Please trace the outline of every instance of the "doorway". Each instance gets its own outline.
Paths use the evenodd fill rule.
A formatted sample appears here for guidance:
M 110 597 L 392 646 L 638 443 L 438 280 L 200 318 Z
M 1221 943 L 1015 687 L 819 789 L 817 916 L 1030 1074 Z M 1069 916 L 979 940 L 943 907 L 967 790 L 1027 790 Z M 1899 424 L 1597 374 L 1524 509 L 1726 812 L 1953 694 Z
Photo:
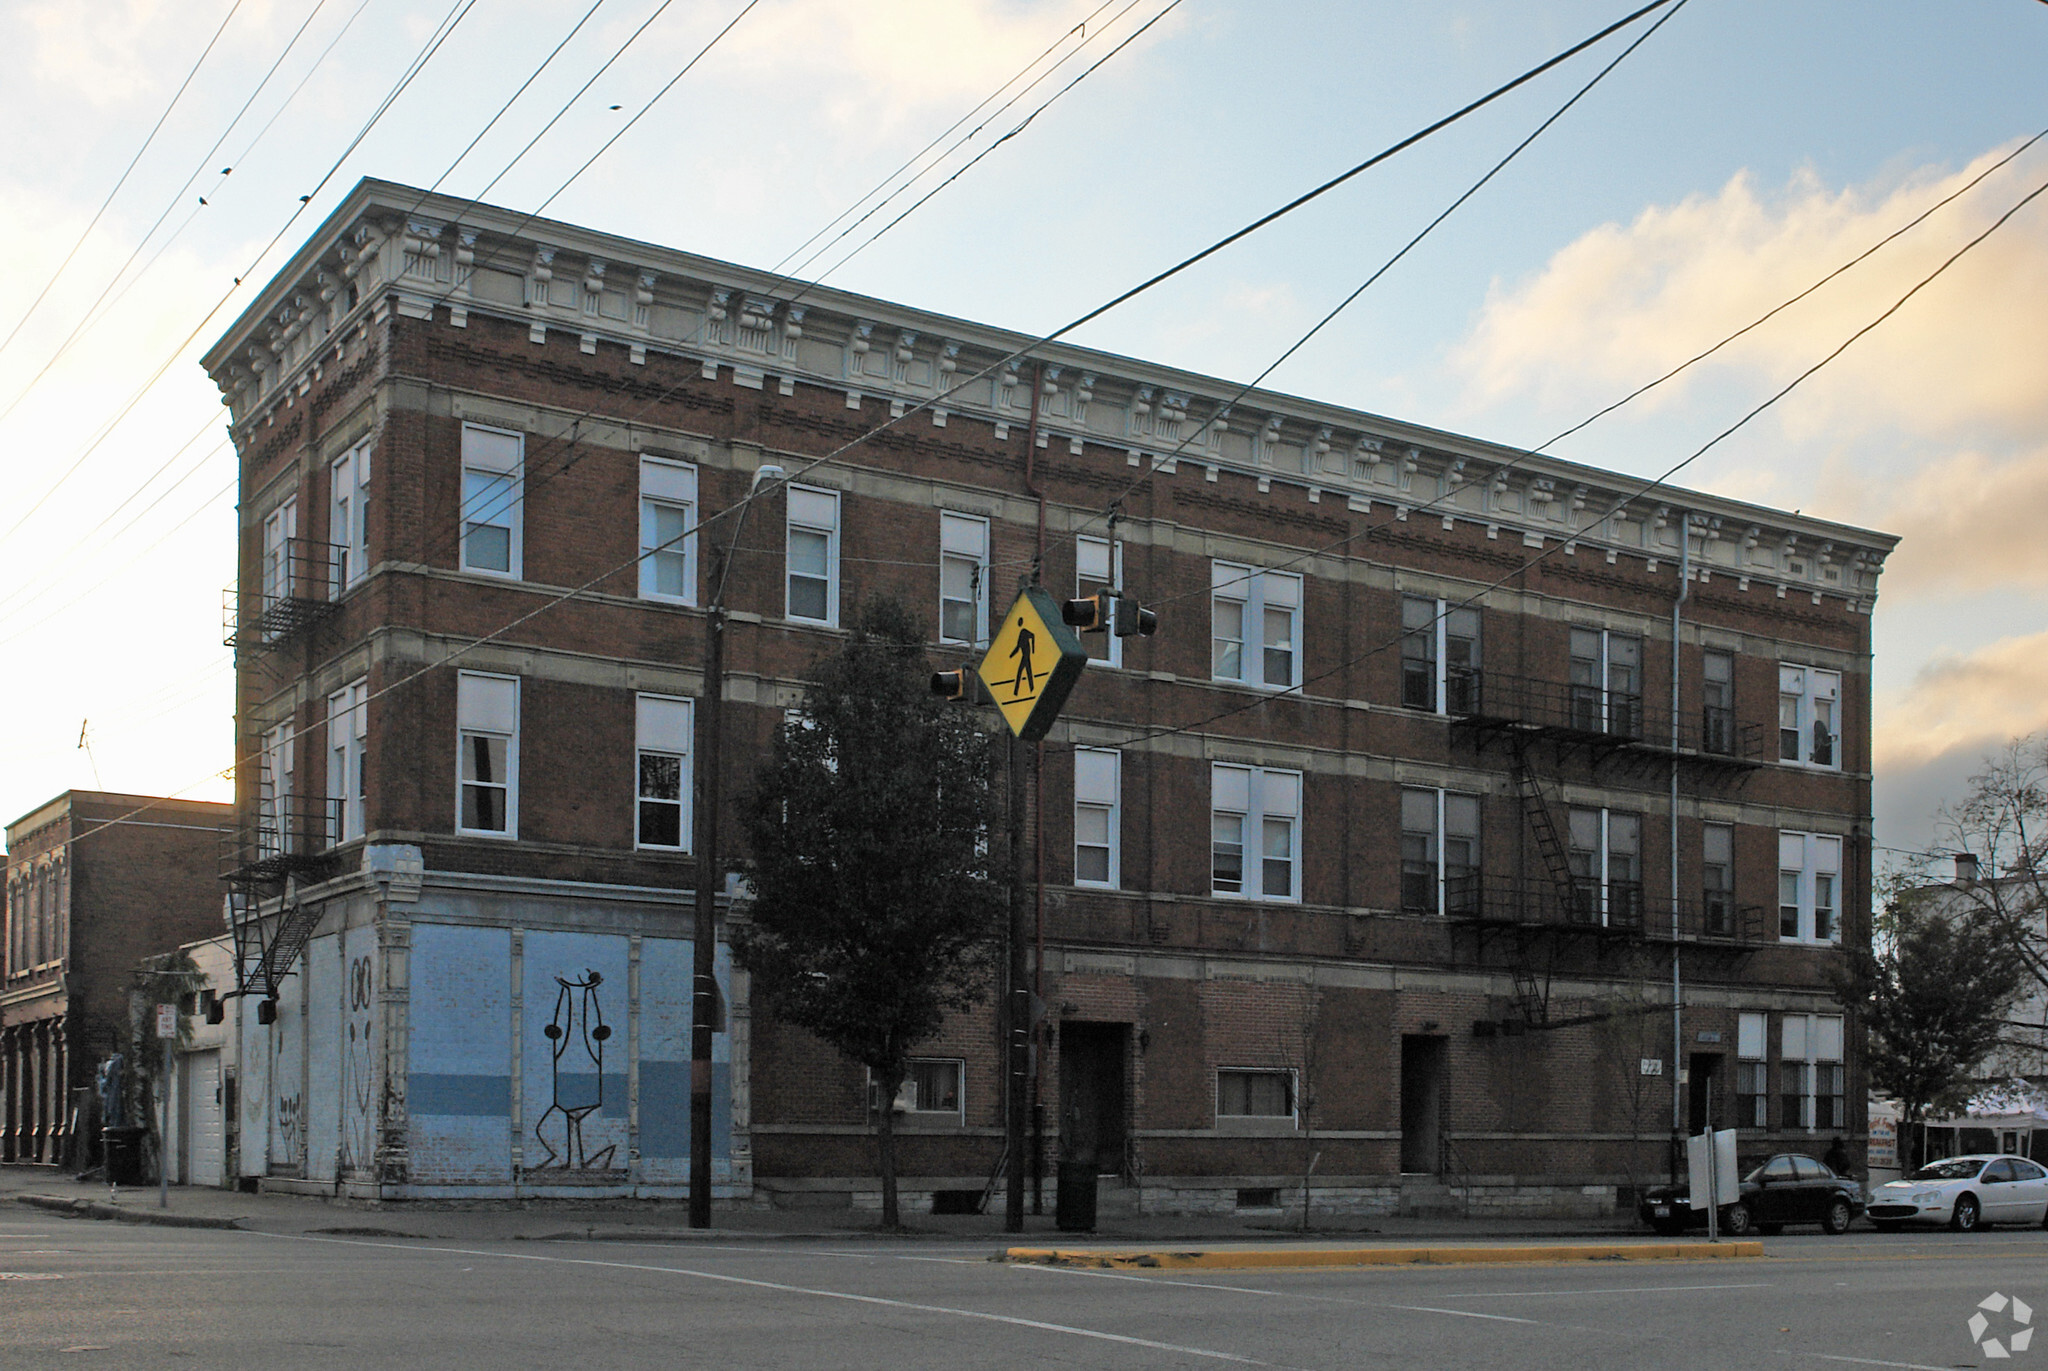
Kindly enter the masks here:
M 1127 1131 L 1126 1086 L 1129 1024 L 1063 1022 L 1059 1027 L 1060 1154 L 1063 1159 L 1095 1167 L 1099 1174 L 1118 1174 L 1123 1168 Z
M 1687 1133 L 1694 1136 L 1712 1126 L 1727 1126 L 1730 1121 L 1719 1097 L 1719 1086 L 1722 1056 L 1717 1053 L 1693 1053 L 1689 1059 L 1687 1089 Z
M 1401 1039 L 1401 1169 L 1403 1173 L 1436 1174 L 1441 1168 L 1441 1150 L 1444 1082 L 1447 1068 L 1448 1039 L 1440 1035 L 1408 1035 Z

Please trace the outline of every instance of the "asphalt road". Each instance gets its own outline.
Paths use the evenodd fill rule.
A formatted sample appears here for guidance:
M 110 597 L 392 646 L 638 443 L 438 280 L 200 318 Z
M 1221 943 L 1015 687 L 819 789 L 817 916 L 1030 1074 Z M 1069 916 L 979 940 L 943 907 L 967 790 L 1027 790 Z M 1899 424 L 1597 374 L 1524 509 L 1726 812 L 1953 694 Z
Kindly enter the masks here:
M 2048 1233 L 1796 1236 L 1767 1240 L 1764 1261 L 1111 1274 L 992 1265 L 989 1243 L 767 1242 L 755 1245 L 420 1241 L 370 1236 L 289 1237 L 90 1222 L 25 1211 L 0 1212 L 0 1366 L 12 1371 L 46 1368 L 476 1368 L 787 1367 L 792 1368 L 1217 1367 L 1251 1365 L 1304 1368 L 1798 1368 L 1983 1366 L 1993 1361 L 1970 1335 L 1969 1318 L 1992 1292 L 2024 1299 L 2034 1324 L 2048 1324 Z M 2048 1363 L 2048 1336 L 1999 1364 Z M 1989 1319 L 1987 1335 L 2009 1337 L 2017 1326 L 2011 1304 Z

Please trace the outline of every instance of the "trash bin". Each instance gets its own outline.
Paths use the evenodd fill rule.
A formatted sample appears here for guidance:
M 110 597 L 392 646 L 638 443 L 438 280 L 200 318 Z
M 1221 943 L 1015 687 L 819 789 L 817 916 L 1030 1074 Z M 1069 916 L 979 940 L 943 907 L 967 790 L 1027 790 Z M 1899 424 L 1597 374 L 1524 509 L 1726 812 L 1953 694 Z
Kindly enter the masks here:
M 137 1186 L 145 1183 L 143 1167 L 143 1142 L 146 1130 L 140 1126 L 105 1127 L 102 1131 L 103 1152 L 106 1178 L 111 1184 Z
M 1056 1227 L 1061 1232 L 1093 1232 L 1096 1226 L 1098 1183 L 1097 1168 L 1093 1162 L 1062 1161 L 1057 1170 Z

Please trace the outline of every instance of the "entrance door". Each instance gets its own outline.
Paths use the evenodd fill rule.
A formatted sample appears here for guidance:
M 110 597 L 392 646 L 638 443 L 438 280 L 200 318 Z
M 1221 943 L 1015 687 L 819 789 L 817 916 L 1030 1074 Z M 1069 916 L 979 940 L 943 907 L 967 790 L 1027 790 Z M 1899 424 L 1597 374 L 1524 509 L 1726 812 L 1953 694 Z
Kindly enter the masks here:
M 1059 1031 L 1061 1103 L 1060 1145 L 1062 1158 L 1085 1164 L 1092 1163 L 1099 1173 L 1115 1174 L 1122 1171 L 1127 1128 L 1126 1073 L 1129 1028 L 1128 1024 L 1062 1022 Z
M 219 1187 L 225 1184 L 224 1124 L 220 1051 L 213 1050 L 185 1054 L 182 1059 L 181 1097 L 184 1104 L 181 1133 L 183 1182 L 190 1185 Z
M 1710 1127 L 1726 1127 L 1729 1123 L 1719 1095 L 1719 1083 L 1721 1055 L 1717 1053 L 1693 1053 L 1690 1058 L 1688 1070 L 1688 1099 L 1687 1134 L 1695 1135 Z
M 1442 1098 L 1447 1063 L 1448 1039 L 1436 1035 L 1403 1035 L 1401 1055 L 1401 1169 L 1404 1173 L 1435 1174 L 1441 1169 Z

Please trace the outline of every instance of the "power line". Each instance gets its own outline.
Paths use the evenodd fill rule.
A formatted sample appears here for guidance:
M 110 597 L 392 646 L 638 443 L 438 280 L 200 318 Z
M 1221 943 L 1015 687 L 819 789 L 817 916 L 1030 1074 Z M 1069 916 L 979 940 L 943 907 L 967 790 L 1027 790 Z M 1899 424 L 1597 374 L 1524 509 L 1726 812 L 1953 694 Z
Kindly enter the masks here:
M 773 273 L 780 273 L 788 263 L 873 197 L 878 194 L 894 180 L 998 97 L 1042 62 L 1077 32 L 1082 33 L 1084 45 L 1093 37 L 1086 32 L 1089 23 L 1112 4 L 1114 0 L 1105 1 L 1077 24 L 1065 31 L 1050 45 L 994 91 L 983 99 L 886 176 L 874 186 L 800 243 L 769 269 Z M 968 140 L 979 134 L 988 121 L 984 121 L 967 135 Z M 1133 0 L 1119 16 L 1134 7 L 1138 0 Z M 961 143 L 955 143 L 938 161 L 958 147 Z M 863 221 L 875 211 L 871 209 L 856 224 Z M 1062 63 L 1069 59 L 1061 58 Z
M 0 340 L 0 353 L 10 345 L 76 256 L 148 149 L 238 11 L 243 0 L 233 0 L 228 12 L 183 80 L 120 176 L 72 247 L 5 338 Z
M 1638 500 L 1667 485 L 1670 479 L 1769 409 L 1841 355 L 1856 342 L 1888 320 L 1925 287 L 2048 190 L 2048 181 L 2043 182 L 1942 262 L 1882 312 L 1758 404 L 1679 461 L 1620 500 L 1618 506 Z M 1404 632 L 1378 644 L 1359 655 L 1292 686 L 1270 692 L 1192 724 L 1142 732 L 1124 740 L 1126 745 L 1203 729 L 1219 721 L 1290 695 L 1301 696 L 1307 686 L 1348 670 L 1377 655 L 1397 647 L 1410 633 Z M 1455 603 L 1447 602 L 1431 622 L 1439 622 L 1451 612 L 1478 604 L 1485 595 L 1511 582 L 1568 546 L 1570 539 L 1559 540 L 1516 568 Z M 1681 530 L 1681 536 L 1690 537 L 1689 530 Z
M 137 240 L 128 257 L 111 277 L 77 323 L 42 367 L 0 413 L 0 420 L 4 420 L 67 351 L 93 320 L 95 313 L 141 254 L 144 247 L 168 218 L 247 112 L 324 6 L 328 0 L 316 0 L 315 4 L 239 109 L 224 127 L 213 145 L 200 159 L 181 187 L 171 197 L 152 225 Z
M 1158 273 L 1052 333 L 1036 339 L 954 385 L 951 389 L 922 401 L 872 429 L 803 464 L 794 475 L 784 477 L 780 482 L 767 482 L 719 512 L 699 518 L 691 527 L 657 548 L 648 549 L 573 588 L 551 597 L 548 601 L 434 662 L 371 693 L 365 700 L 378 699 L 435 670 L 446 667 L 556 607 L 589 592 L 604 581 L 621 574 L 657 552 L 682 544 L 709 524 L 746 506 L 776 484 L 785 484 L 818 467 L 841 457 L 844 453 L 959 392 L 968 385 L 1029 354 L 1031 350 L 1062 337 L 1139 294 L 1175 276 L 1288 213 L 1307 204 L 1406 149 L 1488 105 L 1643 16 L 1669 5 L 1674 0 L 1654 0 L 1457 110 L 1283 205 L 1177 264 Z M 640 412 L 672 394 L 685 382 L 679 381 L 643 406 Z M 603 147 L 569 179 L 579 175 L 604 151 Z M 521 227 L 540 215 L 537 209 L 520 220 Z M 298 729 L 291 734 L 295 738 L 311 729 Z M 239 758 L 229 771 L 242 764 L 247 758 Z M 743 15 L 759 0 L 750 0 Z M 624 134 L 624 128 L 605 147 Z M 673 80 L 655 98 L 666 92 Z
M 272 238 L 259 250 L 243 273 L 178 344 L 80 454 L 58 477 L 0 536 L 0 541 L 10 536 L 39 511 L 63 484 L 74 475 L 172 364 L 227 303 L 242 282 L 271 251 L 388 110 L 476 4 L 478 0 L 458 0 L 396 84 L 308 195 L 304 195 Z

